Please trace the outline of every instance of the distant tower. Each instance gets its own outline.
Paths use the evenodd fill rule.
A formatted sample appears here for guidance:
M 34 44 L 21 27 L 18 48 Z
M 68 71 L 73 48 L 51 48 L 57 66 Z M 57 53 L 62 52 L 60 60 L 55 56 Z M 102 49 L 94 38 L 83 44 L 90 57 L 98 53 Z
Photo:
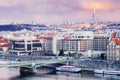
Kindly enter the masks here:
M 95 13 L 96 11 L 94 7 L 92 17 L 92 23 L 95 23 L 96 22 L 96 18 Z
M 90 22 L 91 26 L 90 29 L 92 30 L 96 27 L 93 25 L 97 22 L 96 21 L 95 11 L 96 13 L 95 8 L 93 8 L 92 19 L 91 20 L 91 24 Z

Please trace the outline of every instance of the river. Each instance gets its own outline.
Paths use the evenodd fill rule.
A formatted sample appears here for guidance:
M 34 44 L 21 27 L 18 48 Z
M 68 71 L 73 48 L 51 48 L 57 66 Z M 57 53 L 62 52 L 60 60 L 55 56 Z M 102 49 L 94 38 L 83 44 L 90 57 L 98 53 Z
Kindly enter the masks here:
M 47 75 L 49 74 L 45 75 L 38 75 L 38 74 L 33 76 L 29 76 L 23 77 L 25 76 L 20 76 L 19 72 L 19 68 L 0 68 L 0 80 L 120 80 L 120 76 L 113 75 L 109 75 L 95 74 L 77 74 L 65 73 L 61 73 L 51 74 Z

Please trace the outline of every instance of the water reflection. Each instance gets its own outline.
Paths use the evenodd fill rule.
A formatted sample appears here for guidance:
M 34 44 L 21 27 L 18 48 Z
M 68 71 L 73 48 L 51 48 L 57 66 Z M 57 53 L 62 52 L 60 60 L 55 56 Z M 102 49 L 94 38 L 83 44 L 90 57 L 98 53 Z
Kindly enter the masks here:
M 50 75 L 37 75 L 26 77 L 19 78 L 18 80 L 120 80 L 120 77 L 118 76 L 113 75 L 109 75 L 95 74 L 79 74 L 65 73 L 56 73 L 58 74 Z
M 87 80 L 106 80 L 104 79 L 94 78 L 84 77 L 84 78 L 80 76 L 70 76 L 66 75 L 68 76 L 64 75 L 59 75 L 61 74 L 57 75 L 49 75 L 39 76 L 35 76 L 25 77 L 21 79 L 17 79 L 20 80 L 84 80 L 82 79 Z
M 4 67 L 6 68 L 0 68 L 0 80 L 11 80 L 16 77 L 19 76 L 19 69 L 17 68 L 8 68 Z
M 95 74 L 86 74 L 88 73 L 81 74 L 79 73 L 80 74 L 66 73 L 59 73 L 47 75 L 37 75 L 29 76 L 23 77 L 25 76 L 20 76 L 19 72 L 19 68 L 0 68 L 0 80 L 120 80 L 120 76 L 113 75 L 109 75 Z

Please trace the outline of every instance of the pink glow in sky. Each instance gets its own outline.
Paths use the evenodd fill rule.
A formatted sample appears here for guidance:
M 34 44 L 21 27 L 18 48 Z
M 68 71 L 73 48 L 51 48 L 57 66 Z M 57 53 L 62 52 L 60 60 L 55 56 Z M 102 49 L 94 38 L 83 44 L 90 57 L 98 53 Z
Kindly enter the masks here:
M 36 23 L 51 24 L 61 24 L 61 23 L 69 21 L 70 22 L 77 22 L 88 21 L 92 19 L 92 11 L 94 7 L 96 10 L 96 16 L 98 21 L 120 21 L 120 4 L 119 6 L 120 0 L 0 0 L 0 24 L 9 23 L 13 22 L 16 23 L 31 23 L 32 21 Z

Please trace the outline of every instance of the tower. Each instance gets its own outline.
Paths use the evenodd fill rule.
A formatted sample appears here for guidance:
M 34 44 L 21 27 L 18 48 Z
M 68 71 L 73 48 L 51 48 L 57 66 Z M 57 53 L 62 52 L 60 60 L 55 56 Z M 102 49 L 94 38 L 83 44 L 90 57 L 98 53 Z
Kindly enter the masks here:
M 95 14 L 96 10 L 97 9 L 93 8 L 92 20 L 92 23 L 95 23 L 96 22 L 96 18 Z
M 92 18 L 90 24 L 91 25 L 90 30 L 92 30 L 96 27 L 94 25 L 96 22 L 96 18 L 95 13 L 96 11 L 94 7 L 93 9 Z

